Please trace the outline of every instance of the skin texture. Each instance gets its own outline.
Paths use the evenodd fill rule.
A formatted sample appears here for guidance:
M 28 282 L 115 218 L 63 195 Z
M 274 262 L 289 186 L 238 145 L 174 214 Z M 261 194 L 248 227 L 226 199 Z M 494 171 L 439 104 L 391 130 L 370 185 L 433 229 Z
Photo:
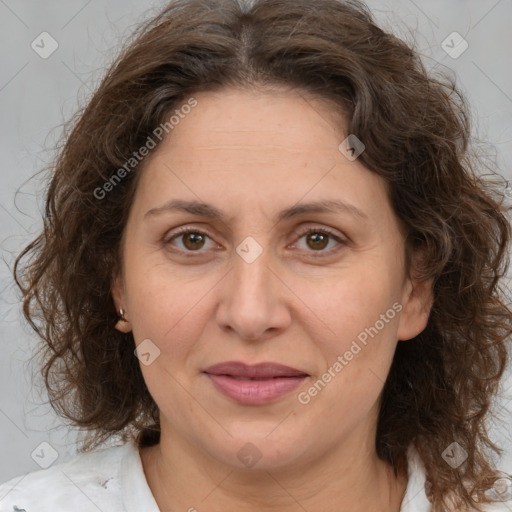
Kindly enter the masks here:
M 133 333 L 136 345 L 149 338 L 161 352 L 149 366 L 141 365 L 145 381 L 161 413 L 161 444 L 140 450 L 147 481 L 161 510 L 275 510 L 398 511 L 407 480 L 405 476 L 396 479 L 387 465 L 377 457 L 375 447 L 378 402 L 398 340 L 409 340 L 425 329 L 431 304 L 432 282 L 419 283 L 405 275 L 404 237 L 388 199 L 384 180 L 364 167 L 359 160 L 350 161 L 337 147 L 346 137 L 344 118 L 325 102 L 284 89 L 268 92 L 227 89 L 195 95 L 198 105 L 172 130 L 171 135 L 146 159 L 123 236 L 123 269 L 114 279 L 113 296 L 117 308 L 124 308 L 127 321 L 116 324 L 119 330 Z M 268 405 L 241 405 L 219 393 L 202 370 L 215 363 L 236 360 L 251 364 L 269 360 L 293 367 L 310 375 L 300 388 Z M 298 394 L 310 388 L 348 349 L 361 332 L 373 325 L 397 302 L 402 308 L 307 405 L 299 403 Z M 349 212 L 311 213 L 278 222 L 273 217 L 284 208 L 323 199 L 340 199 L 363 211 L 366 221 Z M 224 222 L 179 211 L 144 215 L 172 199 L 196 200 L 211 204 L 226 213 Z M 235 250 L 248 235 L 255 239 L 264 252 L 249 264 Z M 250 469 L 239 460 L 236 453 L 250 441 L 262 458 Z M 301 233 L 309 228 L 328 228 L 343 241 L 332 238 L 322 244 Z M 202 244 L 183 235 L 170 240 L 179 226 L 186 226 L 207 234 Z

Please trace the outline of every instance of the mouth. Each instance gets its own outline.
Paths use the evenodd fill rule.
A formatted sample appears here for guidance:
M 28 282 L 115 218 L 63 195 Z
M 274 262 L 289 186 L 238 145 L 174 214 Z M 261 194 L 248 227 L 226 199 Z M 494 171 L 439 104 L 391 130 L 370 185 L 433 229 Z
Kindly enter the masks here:
M 300 385 L 309 375 L 303 371 L 280 364 L 267 362 L 251 365 L 234 361 L 221 363 L 207 368 L 204 372 L 217 390 L 237 403 L 247 405 L 262 405 L 273 402 L 288 394 Z

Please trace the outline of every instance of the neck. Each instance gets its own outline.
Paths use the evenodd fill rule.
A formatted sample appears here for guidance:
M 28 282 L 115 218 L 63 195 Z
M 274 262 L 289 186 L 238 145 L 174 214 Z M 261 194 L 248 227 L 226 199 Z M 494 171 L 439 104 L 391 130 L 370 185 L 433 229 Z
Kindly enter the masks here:
M 139 450 L 148 483 L 161 511 L 179 510 L 208 512 L 222 510 L 237 510 L 265 512 L 270 511 L 295 512 L 299 510 L 335 510 L 339 512 L 364 512 L 368 510 L 378 510 L 382 512 L 398 512 L 407 486 L 407 475 L 401 475 L 397 478 L 388 464 L 378 458 L 373 443 L 354 444 L 353 442 L 308 461 L 273 469 L 241 469 L 226 465 L 210 457 L 196 448 L 172 436 L 162 435 L 160 444 Z

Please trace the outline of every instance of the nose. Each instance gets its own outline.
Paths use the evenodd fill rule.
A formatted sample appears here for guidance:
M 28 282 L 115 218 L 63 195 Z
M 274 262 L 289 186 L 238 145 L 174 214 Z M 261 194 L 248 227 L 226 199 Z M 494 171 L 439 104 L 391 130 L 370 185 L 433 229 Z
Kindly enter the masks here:
M 221 286 L 221 297 L 219 306 L 217 310 L 217 323 L 224 329 L 235 331 L 241 339 L 251 341 L 262 340 L 283 330 L 290 325 L 291 319 L 290 309 L 287 302 L 292 294 L 282 280 L 275 269 L 277 265 L 273 261 L 269 250 L 265 249 L 254 261 L 244 258 L 235 252 L 233 259 L 233 268 L 223 280 Z

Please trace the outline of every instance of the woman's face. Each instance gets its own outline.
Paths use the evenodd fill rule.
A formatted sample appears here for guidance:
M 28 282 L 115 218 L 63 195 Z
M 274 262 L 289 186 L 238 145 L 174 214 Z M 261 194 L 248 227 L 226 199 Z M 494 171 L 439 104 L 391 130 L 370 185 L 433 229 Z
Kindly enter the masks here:
M 132 330 L 139 352 L 144 380 L 161 413 L 162 440 L 169 439 L 230 466 L 272 468 L 306 463 L 328 454 L 373 453 L 379 398 L 399 339 L 408 340 L 424 329 L 428 316 L 430 287 L 409 280 L 404 269 L 404 239 L 387 196 L 384 180 L 338 148 L 348 134 L 343 131 L 344 121 L 327 104 L 282 89 L 272 95 L 231 89 L 218 92 L 196 94 L 197 105 L 179 122 L 145 163 L 124 234 L 124 272 L 115 280 L 114 297 L 117 308 L 123 307 L 129 323 L 118 322 L 119 330 Z M 339 202 L 338 208 L 312 208 L 319 203 Z M 271 365 L 250 369 L 261 362 L 282 365 L 294 370 Z M 173 201 L 195 208 L 170 208 Z M 178 228 L 188 228 L 192 233 L 179 235 Z

